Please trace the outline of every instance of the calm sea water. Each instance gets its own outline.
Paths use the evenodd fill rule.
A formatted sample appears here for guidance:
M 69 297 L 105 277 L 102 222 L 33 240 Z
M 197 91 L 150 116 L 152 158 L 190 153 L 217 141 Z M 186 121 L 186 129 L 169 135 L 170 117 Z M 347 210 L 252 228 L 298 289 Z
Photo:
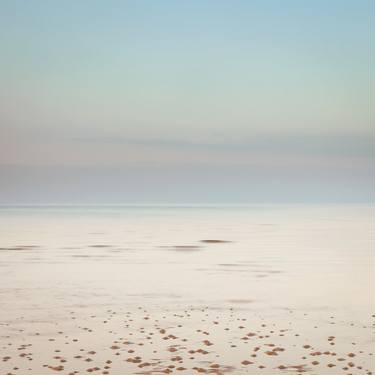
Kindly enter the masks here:
M 328 321 L 332 315 L 340 322 L 357 325 L 370 324 L 375 308 L 374 288 L 375 280 L 375 206 L 333 205 L 264 205 L 242 207 L 186 206 L 161 207 L 109 206 L 87 206 L 1 207 L 0 212 L 0 318 L 13 333 L 19 321 L 58 322 L 67 310 L 78 308 L 90 310 L 147 307 L 156 312 L 183 309 L 189 306 L 207 306 L 218 311 L 228 309 L 250 312 L 265 319 L 285 320 L 285 312 L 294 313 L 302 328 L 308 314 L 311 324 Z M 362 341 L 369 347 L 374 344 L 374 328 L 370 326 Z M 344 326 L 336 329 L 349 337 L 357 335 L 356 331 L 350 331 Z M 9 331 L 1 337 L 4 342 L 9 340 Z M 224 242 L 201 242 L 206 240 L 219 240 Z

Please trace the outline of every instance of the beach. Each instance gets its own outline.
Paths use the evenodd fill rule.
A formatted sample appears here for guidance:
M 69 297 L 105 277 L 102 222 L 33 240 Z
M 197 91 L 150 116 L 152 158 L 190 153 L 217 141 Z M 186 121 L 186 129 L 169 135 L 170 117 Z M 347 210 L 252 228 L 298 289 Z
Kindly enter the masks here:
M 117 375 L 178 373 L 255 374 L 307 373 L 312 374 L 375 374 L 375 302 L 373 289 L 375 284 L 375 205 L 275 205 L 215 206 L 7 206 L 0 207 L 0 375 L 84 374 L 88 373 Z

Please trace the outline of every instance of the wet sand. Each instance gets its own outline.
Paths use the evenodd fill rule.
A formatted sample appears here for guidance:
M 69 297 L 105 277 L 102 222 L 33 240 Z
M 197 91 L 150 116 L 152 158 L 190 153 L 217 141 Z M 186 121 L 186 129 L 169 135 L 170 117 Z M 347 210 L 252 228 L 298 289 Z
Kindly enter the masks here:
M 240 209 L 104 208 L 2 209 L 0 215 L 0 374 L 110 374 L 114 375 L 179 373 L 184 374 L 283 374 L 291 373 L 328 374 L 375 374 L 375 300 L 372 295 L 375 282 L 375 208 L 347 206 L 280 206 Z

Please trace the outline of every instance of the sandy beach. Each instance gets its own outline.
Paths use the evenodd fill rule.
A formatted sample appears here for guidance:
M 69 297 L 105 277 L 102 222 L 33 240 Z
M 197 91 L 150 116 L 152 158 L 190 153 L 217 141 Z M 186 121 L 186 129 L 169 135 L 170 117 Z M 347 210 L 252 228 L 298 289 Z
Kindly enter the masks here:
M 375 302 L 373 295 L 375 260 L 375 207 L 346 205 L 293 205 L 263 206 L 243 207 L 27 207 L 2 207 L 0 215 L 0 375 L 84 374 L 88 373 L 117 375 L 178 373 L 245 374 L 375 374 Z
M 0 9 L 0 375 L 161 375 L 165 374 L 268 375 L 375 375 L 375 1 L 333 1 L 105 0 L 1 0 Z

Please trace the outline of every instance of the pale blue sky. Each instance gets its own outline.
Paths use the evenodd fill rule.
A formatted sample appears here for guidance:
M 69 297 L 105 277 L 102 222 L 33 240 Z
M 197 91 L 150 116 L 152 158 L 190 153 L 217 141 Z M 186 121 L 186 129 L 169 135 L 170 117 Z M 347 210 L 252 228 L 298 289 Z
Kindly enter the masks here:
M 162 192 L 173 186 L 173 201 L 208 201 L 213 188 L 220 189 L 215 194 L 217 201 L 291 201 L 297 194 L 300 201 L 338 200 L 349 201 L 375 200 L 375 68 L 375 1 L 253 1 L 189 0 L 78 1 L 2 0 L 0 4 L 0 202 L 108 201 L 166 201 L 172 196 Z M 184 169 L 193 188 L 181 183 Z M 66 184 L 48 184 L 59 176 Z M 112 176 L 105 186 L 98 183 L 108 175 Z M 145 180 L 150 191 L 140 194 Z M 36 177 L 45 182 L 39 186 L 34 185 Z M 135 188 L 128 190 L 130 179 Z M 213 178 L 202 180 L 202 174 Z M 120 188 L 116 179 L 123 181 Z M 90 188 L 84 182 L 91 181 Z

